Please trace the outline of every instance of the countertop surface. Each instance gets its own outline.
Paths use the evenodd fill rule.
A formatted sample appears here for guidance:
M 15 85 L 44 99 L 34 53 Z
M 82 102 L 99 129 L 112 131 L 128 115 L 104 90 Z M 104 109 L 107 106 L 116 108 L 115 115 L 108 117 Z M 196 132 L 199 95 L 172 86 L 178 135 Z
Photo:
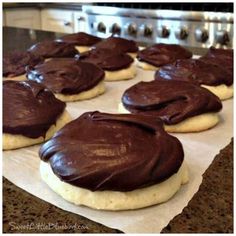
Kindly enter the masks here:
M 202 183 L 199 189 L 182 213 L 176 216 L 162 231 L 162 233 L 192 233 L 196 232 L 207 233 L 222 233 L 233 232 L 233 141 L 219 153 L 215 158 L 213 162 L 204 174 Z M 14 185 L 3 177 L 3 233 L 44 233 L 48 232 L 53 233 L 67 233 L 120 233 L 115 229 L 111 229 L 78 215 L 64 211 L 35 197 Z M 3 51 L 25 50 L 35 43 L 47 39 L 53 39 L 62 36 L 62 34 L 32 30 L 3 27 Z M 205 53 L 205 49 L 201 50 L 194 48 L 193 52 L 200 55 Z

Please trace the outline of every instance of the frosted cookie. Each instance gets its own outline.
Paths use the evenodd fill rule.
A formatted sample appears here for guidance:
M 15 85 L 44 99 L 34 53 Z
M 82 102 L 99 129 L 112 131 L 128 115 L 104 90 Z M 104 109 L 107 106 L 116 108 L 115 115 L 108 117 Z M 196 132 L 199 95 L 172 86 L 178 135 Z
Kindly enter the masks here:
M 227 71 L 227 75 L 228 73 L 233 79 L 233 49 L 218 49 L 214 47 L 210 47 L 208 51 L 204 56 L 199 59 L 209 65 L 210 64 L 216 65 Z M 216 94 L 223 100 L 230 98 L 233 96 L 233 82 L 232 80 L 232 85 L 228 86 L 227 84 L 223 84 L 215 87 L 203 86 L 210 90 L 214 93 Z
M 40 42 L 32 46 L 27 50 L 32 53 L 40 56 L 46 59 L 47 58 L 54 58 L 67 57 L 65 58 L 74 57 L 78 52 L 79 51 L 75 49 L 74 45 L 58 40 L 53 40 L 49 41 L 46 41 Z
M 156 72 L 155 77 L 156 80 L 178 80 L 190 82 L 205 87 L 216 95 L 222 100 L 228 99 L 233 96 L 233 74 L 229 72 L 226 68 L 213 64 L 207 63 L 203 61 L 195 59 L 182 59 L 175 62 L 176 63 L 166 65 L 162 67 Z
M 105 73 L 105 80 L 108 81 L 115 81 L 131 79 L 135 77 L 136 73 L 136 68 L 134 64 L 134 60 L 128 55 L 124 53 L 117 52 L 113 50 L 107 49 L 93 49 L 89 51 L 81 54 L 79 54 L 76 56 L 78 60 L 95 64 L 96 65 L 103 69 Z
M 27 79 L 35 81 L 41 83 L 46 87 L 52 91 L 58 99 L 68 102 L 89 99 L 97 96 L 105 92 L 104 75 L 105 77 L 104 71 L 97 66 L 93 64 L 85 62 L 81 62 L 71 58 L 55 58 L 31 68 L 27 68 Z
M 15 149 L 43 142 L 48 139 L 58 130 L 64 126 L 67 122 L 71 120 L 65 109 L 66 104 L 55 98 L 53 93 L 40 84 L 32 81 L 24 81 L 20 82 L 16 81 L 4 81 L 3 84 L 3 150 Z
M 106 210 L 124 210 L 141 208 L 157 204 L 168 200 L 179 190 L 180 186 L 188 181 L 188 172 L 187 167 L 184 161 L 184 155 L 182 146 L 178 139 L 170 135 L 164 131 L 162 122 L 158 119 L 151 117 L 127 114 L 125 115 L 119 115 L 96 112 L 88 112 L 66 125 L 41 147 L 39 153 L 41 160 L 40 170 L 42 179 L 57 193 L 68 201 L 78 205 L 84 205 L 92 208 Z
M 70 44 L 73 44 L 80 53 L 82 53 L 86 51 L 90 50 L 91 47 L 95 44 L 101 41 L 103 39 L 83 32 L 77 32 L 79 33 L 69 34 L 64 36 L 60 38 L 62 41 Z
M 138 50 L 138 47 L 136 42 L 132 40 L 129 40 L 124 38 L 112 36 L 108 38 L 103 40 L 95 45 L 94 44 L 94 48 L 99 49 L 109 49 L 118 52 L 126 53 L 130 55 L 132 58 L 136 58 Z
M 122 97 L 122 104 L 119 108 L 121 113 L 131 113 L 157 117 L 162 119 L 165 124 L 166 131 L 173 132 L 197 132 L 209 129 L 216 125 L 219 121 L 219 117 L 218 112 L 222 109 L 222 104 L 218 97 L 206 89 L 188 82 L 169 80 L 171 81 L 162 80 L 158 81 L 157 80 L 149 82 L 139 82 L 125 91 Z
M 16 51 L 15 52 L 5 53 L 3 56 L 3 80 L 12 80 L 21 81 L 26 80 L 26 75 L 25 77 L 26 71 L 26 66 L 34 66 L 38 64 L 39 63 L 41 63 L 45 60 L 41 57 L 28 52 L 24 52 Z
M 183 47 L 179 45 L 173 44 L 168 44 L 158 43 L 160 44 L 155 44 L 151 46 L 139 51 L 137 55 L 138 65 L 140 67 L 145 70 L 156 70 L 160 67 L 167 64 L 172 63 L 178 59 L 183 59 L 190 58 L 192 57 L 192 53 Z

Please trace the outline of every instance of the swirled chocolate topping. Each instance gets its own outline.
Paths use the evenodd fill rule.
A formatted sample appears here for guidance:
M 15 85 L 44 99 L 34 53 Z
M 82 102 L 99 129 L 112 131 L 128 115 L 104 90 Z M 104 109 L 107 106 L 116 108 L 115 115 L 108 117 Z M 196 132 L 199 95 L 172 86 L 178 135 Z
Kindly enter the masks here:
M 223 68 L 233 77 L 233 59 L 232 59 L 225 57 L 207 57 L 205 56 L 198 59 L 208 64 L 211 64 L 216 65 Z
M 50 41 L 46 41 L 40 42 L 34 45 L 28 49 L 28 51 L 45 58 L 49 58 L 66 57 L 73 57 L 79 52 L 75 49 L 74 45 L 58 40 L 54 40 Z
M 204 56 L 211 57 L 227 57 L 233 59 L 233 49 L 228 49 L 216 48 L 212 46 L 213 47 L 210 47 L 206 55 Z
M 54 93 L 71 94 L 77 94 L 83 91 L 89 90 L 95 86 L 101 81 L 103 80 L 104 76 L 104 71 L 95 65 L 90 63 L 83 62 L 77 61 L 71 58 L 54 58 L 42 64 L 37 65 L 33 68 L 28 68 L 27 75 L 27 79 L 42 83 Z
M 92 50 L 76 55 L 77 59 L 82 61 L 92 63 L 98 66 L 104 70 L 110 71 L 114 71 L 127 68 L 132 64 L 134 60 L 128 55 L 124 53 L 120 53 L 113 50 L 107 49 L 92 49 Z
M 150 82 L 140 82 L 131 87 L 125 91 L 122 97 L 122 102 L 125 108 L 132 113 L 137 114 L 149 115 L 161 118 L 165 124 L 169 125 L 179 123 L 187 118 L 191 117 L 205 113 L 212 112 L 217 112 L 222 109 L 222 104 L 218 97 L 213 94 L 206 89 L 188 82 L 180 81 L 155 80 Z
M 46 162 L 49 162 L 53 171 L 61 180 L 73 185 L 95 191 L 107 190 L 118 191 L 129 191 L 155 184 L 163 181 L 178 171 L 183 161 L 184 156 L 182 146 L 178 139 L 170 135 L 164 131 L 162 122 L 158 119 L 150 117 L 129 114 L 123 115 L 102 113 L 98 112 L 88 112 L 66 125 L 41 147 L 39 154 L 41 159 Z
M 167 64 L 172 63 L 178 59 L 185 59 L 190 58 L 192 57 L 192 53 L 183 47 L 179 45 L 173 44 L 168 44 L 158 43 L 160 44 L 155 44 L 142 50 L 138 52 L 137 59 L 144 62 L 148 63 L 154 66 L 159 67 Z
M 232 74 L 228 72 L 229 71 L 224 68 L 214 64 L 208 64 L 203 61 L 195 59 L 179 59 L 175 63 L 166 65 L 160 68 L 155 74 L 155 80 L 163 80 L 161 79 L 169 80 L 180 80 L 190 82 L 199 85 L 203 84 L 204 85 L 216 86 L 222 84 L 231 85 L 233 82 L 233 78 Z
M 132 40 L 124 39 L 126 38 L 114 37 L 110 37 L 104 40 L 103 40 L 95 45 L 93 46 L 97 49 L 108 49 L 113 50 L 117 52 L 128 53 L 138 52 L 138 47 L 136 42 Z
M 79 46 L 91 46 L 101 41 L 102 39 L 98 37 L 82 32 L 78 32 L 80 33 L 69 34 L 62 37 L 61 38 L 62 41 L 68 43 Z
M 33 81 L 25 81 L 21 82 L 13 81 L 3 81 L 3 132 L 6 133 L 19 135 L 23 135 L 30 138 L 37 138 L 41 136 L 44 137 L 50 126 L 56 123 L 57 118 L 61 115 L 65 108 L 65 103 L 55 98 L 53 93 L 40 84 Z
M 228 73 L 231 73 L 232 78 L 233 76 L 233 50 L 231 49 L 217 49 L 213 47 L 210 47 L 206 55 L 200 58 L 200 60 L 206 62 L 206 63 L 211 64 L 217 65 L 224 68 L 228 70 Z
M 15 52 L 11 52 L 3 55 L 3 76 L 6 77 L 13 77 L 25 74 L 26 72 L 26 66 L 34 66 L 39 63 L 42 63 L 44 59 L 41 57 L 28 52 L 24 52 L 16 51 Z

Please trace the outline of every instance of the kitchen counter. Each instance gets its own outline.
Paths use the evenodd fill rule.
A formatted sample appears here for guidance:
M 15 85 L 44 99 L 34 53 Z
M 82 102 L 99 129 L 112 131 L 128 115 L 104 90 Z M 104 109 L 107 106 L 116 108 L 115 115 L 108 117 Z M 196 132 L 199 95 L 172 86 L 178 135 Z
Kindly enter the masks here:
M 3 27 L 3 51 L 6 52 L 18 50 L 26 50 L 31 46 L 36 43 L 45 40 L 49 40 L 61 37 L 62 36 L 66 34 L 60 33 L 50 32 L 38 30 L 26 29 L 10 27 Z
M 192 233 L 196 232 L 207 233 L 233 233 L 233 141 L 220 152 L 215 158 L 213 162 L 204 174 L 202 183 L 198 191 L 181 214 L 176 216 L 162 231 L 164 233 Z M 39 199 L 19 188 L 3 177 L 3 233 L 47 233 L 45 232 L 55 233 L 119 233 L 120 231 L 106 227 L 83 217 L 60 209 L 46 202 Z M 21 50 L 25 50 L 33 44 L 39 41 L 50 38 L 51 39 L 63 36 L 58 33 L 3 27 L 3 51 Z M 205 52 L 204 50 L 195 49 L 195 54 L 201 54 Z

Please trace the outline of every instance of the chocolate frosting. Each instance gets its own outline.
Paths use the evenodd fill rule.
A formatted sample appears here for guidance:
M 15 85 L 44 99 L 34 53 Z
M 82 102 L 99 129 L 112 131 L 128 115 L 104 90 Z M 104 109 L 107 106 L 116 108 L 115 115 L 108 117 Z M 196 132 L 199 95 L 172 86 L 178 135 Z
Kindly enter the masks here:
M 66 104 L 55 98 L 53 93 L 40 84 L 33 81 L 25 81 L 21 82 L 13 81 L 3 81 L 3 132 L 12 134 L 23 135 L 30 138 L 37 138 L 42 136 L 44 137 L 51 125 L 55 124 L 57 118 L 61 115 L 65 108 Z
M 134 60 L 129 55 L 112 50 L 108 49 L 92 49 L 92 50 L 79 54 L 75 57 L 79 60 L 86 62 L 92 63 L 98 66 L 104 70 L 110 71 L 114 71 L 127 68 L 132 64 Z
M 215 64 L 208 64 L 203 61 L 195 59 L 179 59 L 175 63 L 166 65 L 160 68 L 155 74 L 155 80 L 163 80 L 161 79 L 169 80 L 180 80 L 190 82 L 199 85 L 203 84 L 204 85 L 216 86 L 221 84 L 225 84 L 228 86 L 233 83 L 233 78 L 232 74 L 228 72 L 228 70 Z
M 182 146 L 178 139 L 170 135 L 164 131 L 162 122 L 158 119 L 150 117 L 128 114 L 111 114 L 96 112 L 88 112 L 66 125 L 41 147 L 39 154 L 41 159 L 46 162 L 49 162 L 54 173 L 62 180 L 72 185 L 88 189 L 94 191 L 110 190 L 115 191 L 129 191 L 153 185 L 163 181 L 178 171 L 183 161 L 184 154 Z
M 108 49 L 113 50 L 118 52 L 129 53 L 133 53 L 138 52 L 138 47 L 136 42 L 132 40 L 124 39 L 126 38 L 114 37 L 113 36 L 108 38 L 104 40 L 103 40 L 95 45 L 94 46 L 95 48 L 100 49 Z
M 28 68 L 27 75 L 27 79 L 42 83 L 54 93 L 71 94 L 77 94 L 83 91 L 89 90 L 95 86 L 101 81 L 103 80 L 104 76 L 104 71 L 95 65 L 90 63 L 83 62 L 77 61 L 71 58 L 54 58 L 42 64 L 37 65 L 33 68 Z
M 166 64 L 172 63 L 178 59 L 185 59 L 190 58 L 192 57 L 192 53 L 183 47 L 179 45 L 173 44 L 168 44 L 158 43 L 160 44 L 155 44 L 142 50 L 138 52 L 137 59 L 144 62 L 148 63 L 154 66 L 158 67 L 162 66 Z
M 39 63 L 42 63 L 44 59 L 41 57 L 28 52 L 24 52 L 17 51 L 13 52 L 7 53 L 3 55 L 3 76 L 5 77 L 9 77 L 9 78 L 25 74 L 26 72 L 26 66 L 34 66 Z
M 205 56 L 198 59 L 208 64 L 211 64 L 219 66 L 228 71 L 226 72 L 229 73 L 232 78 L 233 76 L 233 59 L 221 57 L 207 57 Z
M 28 51 L 45 58 L 65 57 L 73 57 L 79 52 L 75 49 L 74 45 L 58 40 L 52 40 L 50 41 L 46 41 L 40 42 L 34 45 L 28 49 Z
M 101 41 L 102 39 L 98 37 L 82 32 L 77 32 L 79 33 L 69 34 L 62 37 L 61 38 L 62 41 L 75 45 L 80 46 L 91 46 Z
M 169 80 L 171 81 L 163 80 L 155 81 L 148 82 L 140 82 L 131 87 L 125 91 L 122 97 L 122 102 L 126 109 L 133 113 L 139 113 L 145 115 L 149 115 L 161 118 L 164 122 L 169 125 L 179 123 L 187 118 L 191 117 L 205 113 L 212 112 L 218 112 L 222 108 L 222 104 L 218 97 L 206 89 L 188 82 Z
M 225 69 L 227 69 L 228 73 L 230 73 L 233 78 L 233 50 L 231 49 L 217 49 L 213 47 L 210 47 L 206 55 L 200 58 L 200 60 L 205 62 L 209 64 L 214 64 L 219 66 Z
M 210 47 L 206 55 L 204 56 L 211 57 L 227 57 L 233 59 L 233 49 L 228 49 L 216 48 L 212 46 L 213 47 Z

